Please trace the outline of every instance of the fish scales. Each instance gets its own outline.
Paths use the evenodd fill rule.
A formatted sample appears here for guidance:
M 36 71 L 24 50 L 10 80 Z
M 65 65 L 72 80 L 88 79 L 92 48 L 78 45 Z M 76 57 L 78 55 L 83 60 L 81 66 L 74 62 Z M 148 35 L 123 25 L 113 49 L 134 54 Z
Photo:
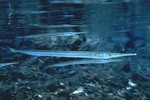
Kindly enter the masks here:
M 121 59 L 81 59 L 83 60 L 78 60 L 63 62 L 51 65 L 49 66 L 56 67 L 61 67 L 70 65 L 83 64 L 103 64 L 113 62 L 124 61 Z
M 16 50 L 12 48 L 10 48 L 10 51 L 15 52 L 17 52 L 29 55 L 36 56 L 43 56 L 58 57 L 63 57 L 78 58 L 88 58 L 103 59 L 107 59 L 121 57 L 130 56 L 134 56 L 138 54 L 134 53 L 118 53 L 104 52 L 88 51 L 59 51 L 43 50 Z
M 45 56 L 60 57 L 69 57 L 73 58 L 71 57 L 76 58 L 95 58 L 95 53 L 94 52 L 84 51 L 56 51 L 42 50 L 43 51 L 38 50 L 34 51 L 29 50 L 25 51 L 27 50 L 16 50 L 16 52 L 17 52 L 30 55 L 37 56 Z

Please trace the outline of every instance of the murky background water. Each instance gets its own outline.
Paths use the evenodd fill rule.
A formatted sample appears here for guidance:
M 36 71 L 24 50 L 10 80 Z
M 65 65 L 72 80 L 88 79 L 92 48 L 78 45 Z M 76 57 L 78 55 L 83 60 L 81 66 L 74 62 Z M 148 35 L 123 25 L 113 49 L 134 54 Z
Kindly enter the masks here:
M 122 2 L 113 2 L 94 4 L 87 3 L 75 4 L 64 4 L 66 3 L 60 4 L 54 3 L 52 4 L 47 1 L 36 1 L 38 2 L 30 1 L 13 1 L 9 2 L 4 0 L 1 4 L 1 21 L 0 19 L 1 25 L 1 39 L 10 38 L 17 36 L 23 35 L 34 34 L 40 34 L 50 32 L 55 32 L 55 29 L 47 28 L 45 28 L 50 26 L 48 25 L 82 25 L 71 29 L 66 29 L 68 28 L 62 29 L 62 28 L 59 30 L 68 31 L 72 30 L 75 31 L 86 31 L 90 32 L 86 34 L 86 36 L 90 42 L 100 42 L 104 40 L 102 39 L 112 40 L 123 43 L 127 42 L 130 37 L 130 40 L 132 36 L 138 36 L 146 40 L 147 41 L 149 41 L 150 25 L 149 27 L 150 19 L 150 12 L 149 8 L 150 6 L 150 2 L 147 0 L 144 1 L 140 0 L 134 0 L 136 1 Z M 129 38 L 129 34 L 131 35 Z
M 150 5 L 149 1 L 148 1 L 137 0 L 126 3 L 126 2 L 117 3 L 103 4 L 101 4 L 91 5 L 87 6 L 89 12 L 87 13 L 88 21 L 90 22 L 91 28 L 92 33 L 98 35 L 107 36 L 111 35 L 115 35 L 116 37 L 124 34 L 125 35 L 128 31 L 131 34 L 138 36 L 142 36 L 144 37 L 149 36 L 149 21 L 150 15 L 149 5 Z

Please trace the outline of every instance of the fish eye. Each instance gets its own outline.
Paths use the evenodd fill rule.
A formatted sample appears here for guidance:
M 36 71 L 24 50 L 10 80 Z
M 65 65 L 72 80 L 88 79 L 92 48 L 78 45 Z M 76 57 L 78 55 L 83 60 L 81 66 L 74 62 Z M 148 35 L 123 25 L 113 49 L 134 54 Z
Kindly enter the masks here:
M 71 32 L 65 32 L 64 35 L 67 36 L 71 34 Z

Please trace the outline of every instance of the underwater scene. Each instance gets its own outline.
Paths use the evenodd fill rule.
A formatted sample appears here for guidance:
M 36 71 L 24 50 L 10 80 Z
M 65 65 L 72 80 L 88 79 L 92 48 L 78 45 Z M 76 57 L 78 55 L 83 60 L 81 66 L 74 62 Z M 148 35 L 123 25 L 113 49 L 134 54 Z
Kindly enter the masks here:
M 0 0 L 0 100 L 150 100 L 150 0 Z

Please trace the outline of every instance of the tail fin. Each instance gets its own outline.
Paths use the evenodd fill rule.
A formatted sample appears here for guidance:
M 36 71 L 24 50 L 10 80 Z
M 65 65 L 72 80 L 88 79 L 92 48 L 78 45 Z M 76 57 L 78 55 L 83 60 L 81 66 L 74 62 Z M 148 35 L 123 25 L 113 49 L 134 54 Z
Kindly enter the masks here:
M 16 50 L 10 47 L 5 47 L 7 55 L 8 54 L 15 53 L 16 51 Z

